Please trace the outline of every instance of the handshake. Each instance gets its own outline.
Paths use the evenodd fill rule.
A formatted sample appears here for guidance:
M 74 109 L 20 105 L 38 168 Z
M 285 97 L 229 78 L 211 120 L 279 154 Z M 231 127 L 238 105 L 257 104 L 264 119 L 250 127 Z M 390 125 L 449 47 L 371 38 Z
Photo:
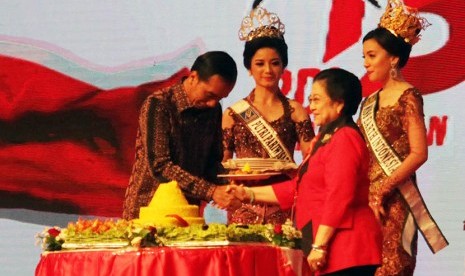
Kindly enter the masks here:
M 233 211 L 241 207 L 243 202 L 250 203 L 254 202 L 254 192 L 249 188 L 242 185 L 238 185 L 233 183 L 227 185 L 221 186 L 217 186 L 213 194 L 213 200 L 215 206 L 221 209 L 225 209 L 229 211 Z

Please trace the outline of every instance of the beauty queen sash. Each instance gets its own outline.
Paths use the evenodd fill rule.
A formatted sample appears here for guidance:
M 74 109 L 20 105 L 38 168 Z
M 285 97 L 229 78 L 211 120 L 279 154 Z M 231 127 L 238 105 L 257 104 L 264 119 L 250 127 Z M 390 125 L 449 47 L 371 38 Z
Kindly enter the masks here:
M 267 152 L 271 159 L 272 158 L 293 162 L 293 158 L 292 158 L 290 153 L 280 139 L 277 133 L 270 125 L 246 100 L 241 100 L 231 106 L 231 109 L 244 121 L 248 128 L 254 136 L 256 136 L 258 140 L 262 145 Z
M 410 212 L 404 226 L 402 237 L 404 249 L 412 256 L 411 243 L 415 234 L 416 226 L 417 226 L 425 239 L 432 252 L 435 253 L 446 247 L 448 242 L 430 214 L 425 204 L 415 181 L 410 178 L 407 182 L 397 188 L 409 206 Z M 366 134 L 366 137 L 377 160 L 386 175 L 389 176 L 399 167 L 402 161 L 381 134 L 376 124 L 375 117 L 375 110 L 378 97 L 378 92 L 367 98 L 361 112 L 361 122 Z

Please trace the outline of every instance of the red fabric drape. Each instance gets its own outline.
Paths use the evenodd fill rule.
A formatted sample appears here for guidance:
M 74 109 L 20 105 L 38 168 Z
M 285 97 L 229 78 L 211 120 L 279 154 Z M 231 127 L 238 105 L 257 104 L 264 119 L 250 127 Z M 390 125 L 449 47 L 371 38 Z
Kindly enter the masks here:
M 69 276 L 85 274 L 89 276 L 104 275 L 135 275 L 139 276 L 148 275 L 159 275 L 186 276 L 193 275 L 252 276 L 257 275 L 280 276 L 308 275 L 308 268 L 300 250 L 294 250 L 265 245 L 238 245 L 236 246 L 208 247 L 204 248 L 183 248 L 161 247 L 144 249 L 137 251 L 129 251 L 125 252 L 116 250 L 57 252 L 43 255 L 35 271 L 36 276 L 49 275 L 59 276 L 64 275 Z
M 0 55 L 0 207 L 21 208 L 88 215 L 120 217 L 125 189 L 127 185 L 134 156 L 134 144 L 136 133 L 139 107 L 148 94 L 155 90 L 172 84 L 177 81 L 187 72 L 185 68 L 166 80 L 140 85 L 136 87 L 126 87 L 104 90 L 32 62 Z

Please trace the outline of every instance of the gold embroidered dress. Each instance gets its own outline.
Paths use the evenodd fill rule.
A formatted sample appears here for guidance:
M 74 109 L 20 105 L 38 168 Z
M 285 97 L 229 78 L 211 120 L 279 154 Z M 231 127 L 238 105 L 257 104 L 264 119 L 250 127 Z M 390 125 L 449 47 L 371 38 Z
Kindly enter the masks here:
M 260 142 L 250 131 L 242 119 L 228 107 L 229 114 L 234 120 L 234 125 L 230 128 L 223 129 L 223 146 L 225 149 L 235 153 L 237 158 L 269 158 L 269 155 Z M 291 116 L 294 110 L 291 106 L 289 101 L 284 95 L 280 94 L 280 99 L 284 110 L 284 114 L 276 120 L 268 123 L 277 133 L 279 137 L 289 152 L 293 156 L 296 143 L 297 143 L 301 137 L 304 141 L 310 141 L 314 136 L 313 128 L 310 119 L 299 122 L 292 121 Z M 228 214 L 229 223 L 251 224 L 270 223 L 284 223 L 286 219 L 290 217 L 290 211 L 282 211 L 277 205 L 261 204 L 245 204 L 233 213 Z M 274 177 L 260 182 L 252 181 L 245 183 L 248 186 L 260 186 L 278 182 L 289 178 L 283 175 L 282 176 Z M 245 100 L 252 104 L 246 97 Z
M 412 257 L 405 251 L 402 244 L 402 235 L 405 222 L 409 212 L 409 208 L 399 191 L 396 188 L 388 197 L 386 202 L 383 205 L 386 211 L 386 217 L 382 224 L 383 239 L 382 266 L 378 268 L 375 275 L 379 276 L 383 275 L 412 275 L 416 264 L 417 244 L 417 234 L 415 234 L 412 244 Z M 419 125 L 424 125 L 423 100 L 419 91 L 414 88 L 405 90 L 395 105 L 377 108 L 375 120 L 379 130 L 385 139 L 391 146 L 402 161 L 406 158 L 410 151 L 407 132 L 409 121 L 413 119 L 417 121 Z M 380 189 L 383 180 L 387 177 L 370 148 L 370 165 L 369 169 L 370 191 L 371 195 Z M 368 137 L 359 119 L 358 124 L 367 141 Z
M 146 99 L 141 109 L 139 119 L 139 127 L 136 139 L 136 156 L 128 186 L 126 191 L 123 214 L 123 219 L 133 219 L 138 217 L 140 207 L 148 205 L 159 184 L 175 180 L 183 191 L 190 204 L 200 205 L 200 200 L 211 201 L 215 187 L 213 183 L 217 182 L 217 174 L 222 169 L 221 162 L 223 154 L 222 147 L 222 132 L 221 127 L 222 109 L 219 104 L 213 108 L 200 109 L 194 108 L 188 99 L 181 82 L 168 88 L 155 92 Z

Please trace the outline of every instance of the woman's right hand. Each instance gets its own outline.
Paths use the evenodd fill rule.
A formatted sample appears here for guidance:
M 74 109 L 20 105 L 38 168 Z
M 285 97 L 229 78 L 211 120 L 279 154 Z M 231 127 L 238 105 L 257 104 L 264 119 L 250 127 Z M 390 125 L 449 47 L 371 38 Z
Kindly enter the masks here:
M 383 202 L 385 198 L 385 195 L 383 194 L 375 194 L 369 196 L 369 205 L 373 212 L 376 218 L 381 225 L 383 221 L 383 219 L 386 214 L 385 210 L 383 206 Z
M 310 253 L 307 258 L 307 261 L 312 272 L 315 272 L 321 270 L 326 266 L 327 260 L 327 252 L 325 251 L 319 251 L 311 250 Z

